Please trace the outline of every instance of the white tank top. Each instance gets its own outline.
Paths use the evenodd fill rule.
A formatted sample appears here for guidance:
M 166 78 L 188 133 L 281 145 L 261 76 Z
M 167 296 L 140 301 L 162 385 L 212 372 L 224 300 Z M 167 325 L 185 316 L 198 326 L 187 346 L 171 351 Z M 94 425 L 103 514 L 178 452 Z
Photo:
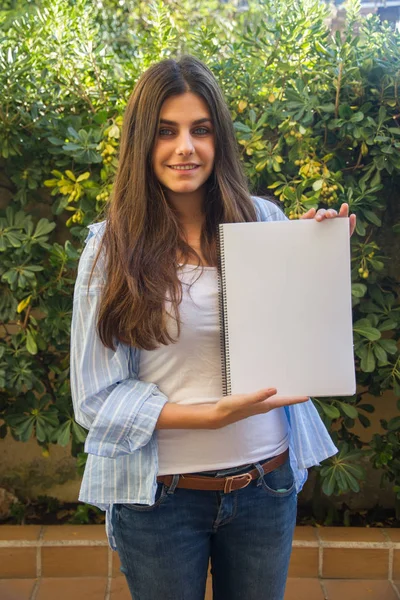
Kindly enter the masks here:
M 178 275 L 182 283 L 182 302 L 180 306 L 181 332 L 178 342 L 149 351 L 141 350 L 140 357 L 139 377 L 142 381 L 155 383 L 171 402 L 183 404 L 196 404 L 216 402 L 222 397 L 222 382 L 220 358 L 220 342 L 217 268 L 205 267 L 202 276 L 195 265 L 178 266 Z M 196 429 L 157 429 L 159 464 L 158 475 L 214 470 L 256 462 L 283 452 L 288 446 L 288 425 L 284 409 L 279 407 L 266 414 L 253 416 L 216 430 Z M 168 327 L 172 335 L 176 336 L 177 328 L 174 319 L 169 318 Z M 265 388 L 274 382 L 265 381 Z M 194 281 L 189 293 L 188 285 Z M 171 306 L 167 302 L 167 311 Z

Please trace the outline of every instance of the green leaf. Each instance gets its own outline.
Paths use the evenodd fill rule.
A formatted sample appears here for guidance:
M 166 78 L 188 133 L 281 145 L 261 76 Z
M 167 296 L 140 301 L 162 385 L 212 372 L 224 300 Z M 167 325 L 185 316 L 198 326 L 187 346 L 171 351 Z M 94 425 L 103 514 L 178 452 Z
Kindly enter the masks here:
M 381 180 L 381 175 L 379 170 L 377 170 L 370 183 L 371 187 L 372 188 L 380 184 Z
M 83 443 L 85 442 L 87 436 L 87 432 L 84 428 L 74 421 L 72 421 L 72 431 L 74 436 L 78 442 Z
M 344 402 L 340 402 L 339 405 L 342 410 L 348 417 L 352 419 L 356 419 L 358 416 L 358 410 L 352 405 L 348 404 Z
M 38 441 L 42 442 L 46 441 L 48 437 L 47 435 L 49 431 L 49 428 L 45 425 L 47 425 L 45 420 L 40 418 L 36 418 L 36 436 L 38 440 Z
M 34 423 L 35 419 L 30 416 L 24 416 L 24 415 L 20 417 L 19 423 L 14 426 L 11 424 L 14 430 L 15 434 L 21 441 L 25 442 L 31 439 L 33 431 Z
M 24 272 L 25 271 L 34 272 L 39 272 L 44 270 L 44 267 L 40 265 L 27 265 L 23 267 Z
M 78 140 L 80 139 L 78 134 L 76 130 L 72 127 L 70 125 L 67 129 L 68 134 L 75 139 Z
M 341 493 L 344 493 L 348 491 L 349 487 L 348 482 L 345 476 L 345 473 L 340 469 L 336 469 L 335 472 L 336 477 L 338 485 L 339 488 Z
M 64 140 L 62 140 L 58 138 L 50 136 L 50 137 L 47 138 L 53 145 L 60 146 L 64 145 Z
M 359 404 L 358 407 L 359 410 L 363 410 L 369 413 L 373 413 L 375 410 L 374 406 L 369 404 Z
M 335 110 L 335 104 L 333 103 L 328 103 L 326 104 L 320 105 L 318 108 L 324 112 L 331 113 L 333 113 Z
M 28 330 L 27 333 L 26 343 L 26 347 L 28 352 L 33 355 L 37 354 L 38 350 L 34 335 L 33 335 L 31 331 Z
M 353 116 L 353 112 L 348 104 L 344 103 L 339 106 L 339 115 L 341 118 L 342 119 L 349 119 Z
M 373 349 L 374 353 L 376 357 L 380 363 L 387 364 L 387 354 L 383 348 L 378 344 L 374 344 Z
M 245 133 L 251 133 L 251 130 L 248 126 L 243 123 L 239 122 L 235 122 L 234 125 L 234 127 L 237 131 Z
M 381 332 L 377 329 L 371 326 L 358 324 L 356 323 L 353 328 L 354 332 L 366 338 L 370 341 L 375 341 L 381 338 Z
M 375 369 L 376 364 L 373 349 L 369 346 L 367 350 L 367 352 L 365 358 L 362 358 L 361 361 L 360 366 L 362 371 L 369 373 L 369 372 L 373 372 Z
M 65 243 L 65 251 L 68 257 L 68 258 L 77 260 L 79 258 L 79 254 L 75 247 L 73 246 L 69 240 L 68 239 Z
M 371 423 L 370 419 L 368 419 L 365 415 L 361 414 L 359 414 L 358 417 L 358 419 L 363 427 L 366 428 L 370 427 Z
M 43 218 L 42 217 L 37 224 L 35 232 L 33 236 L 35 238 L 42 237 L 40 236 L 45 236 L 49 233 L 54 230 L 56 226 L 56 222 L 51 222 L 47 219 Z
M 74 151 L 81 150 L 82 146 L 80 144 L 72 143 L 68 143 L 63 146 L 63 150 L 71 152 L 72 151 Z
M 315 46 L 316 50 L 324 55 L 330 55 L 331 51 L 332 50 L 329 50 L 324 46 L 322 44 L 318 39 L 319 38 L 316 38 L 314 44 L 315 42 Z
M 378 328 L 377 330 L 375 327 L 358 326 L 354 327 L 355 334 L 356 333 L 363 336 L 372 342 L 373 342 L 381 337 L 381 333 Z
M 367 290 L 367 286 L 365 284 L 357 283 L 353 283 L 352 286 L 352 295 L 355 297 L 359 298 L 364 297 L 365 294 Z
M 357 111 L 351 118 L 350 121 L 353 123 L 359 122 L 363 120 L 364 119 L 364 115 L 361 111 Z
M 397 348 L 397 344 L 395 340 L 391 339 L 380 339 L 378 343 L 388 354 L 396 354 L 398 349 Z
M 324 412 L 329 418 L 334 419 L 339 418 L 340 416 L 340 412 L 337 407 L 334 406 L 330 404 L 325 403 L 321 400 L 321 406 Z
M 388 425 L 387 425 L 389 430 L 394 431 L 400 429 L 400 416 L 397 416 L 389 420 Z
M 323 180 L 321 179 L 319 179 L 312 184 L 312 189 L 313 187 L 314 191 L 318 191 L 322 188 L 323 182 Z
M 332 467 L 327 476 L 323 478 L 322 486 L 322 490 L 327 496 L 331 496 L 333 493 L 335 488 L 336 482 L 335 471 Z
M 348 470 L 346 468 L 345 475 L 348 481 L 350 487 L 352 491 L 357 493 L 360 491 L 360 487 L 358 482 Z
M 384 268 L 384 263 L 381 261 L 376 260 L 371 258 L 372 259 L 369 259 L 370 264 L 375 270 L 379 272 L 380 271 Z
M 360 236 L 364 236 L 366 233 L 365 224 L 360 220 L 362 219 L 357 218 L 356 225 L 356 233 Z
M 382 223 L 378 216 L 373 212 L 369 210 L 365 210 L 365 208 L 363 212 L 368 221 L 375 225 L 379 227 L 383 224 Z
M 381 332 L 387 331 L 391 331 L 391 330 L 396 328 L 397 327 L 397 323 L 394 321 L 389 319 L 384 321 L 379 324 L 379 328 Z
M 59 423 L 58 418 L 58 411 L 54 409 L 56 408 L 53 406 L 49 406 L 51 407 L 47 410 L 41 413 L 41 419 L 43 419 L 49 426 L 53 427 L 57 427 Z
M 68 420 L 60 426 L 60 427 L 57 431 L 57 443 L 61 446 L 65 446 L 69 443 L 71 432 L 71 422 L 72 421 Z
M 387 116 L 386 110 L 384 106 L 381 106 L 378 113 L 378 124 L 379 128 L 381 127 L 383 123 Z

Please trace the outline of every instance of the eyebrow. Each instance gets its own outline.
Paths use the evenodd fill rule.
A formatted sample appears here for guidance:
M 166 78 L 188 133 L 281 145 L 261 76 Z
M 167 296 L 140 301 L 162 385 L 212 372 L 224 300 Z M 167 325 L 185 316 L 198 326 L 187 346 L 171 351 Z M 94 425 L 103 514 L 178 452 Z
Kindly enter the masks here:
M 193 121 L 192 125 L 197 125 L 205 122 L 209 122 L 212 123 L 212 120 L 209 118 L 203 118 Z M 160 119 L 160 124 L 166 124 L 175 126 L 176 125 L 180 125 L 177 122 L 165 119 Z

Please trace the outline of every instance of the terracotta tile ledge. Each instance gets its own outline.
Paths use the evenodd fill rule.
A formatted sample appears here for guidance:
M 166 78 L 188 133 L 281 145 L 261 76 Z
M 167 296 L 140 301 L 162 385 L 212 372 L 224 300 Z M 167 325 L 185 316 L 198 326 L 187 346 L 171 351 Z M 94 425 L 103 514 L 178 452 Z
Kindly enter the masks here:
M 59 546 L 108 546 L 107 542 L 104 525 L 59 525 L 51 526 L 29 525 L 0 525 L 0 547 Z M 297 526 L 294 534 L 293 547 L 358 548 L 387 548 L 400 549 L 400 529 L 344 527 L 325 527 Z
M 0 525 L 0 579 L 59 578 L 104 577 L 110 580 L 121 575 L 118 555 L 108 548 L 104 525 L 70 525 L 50 526 L 28 525 L 24 526 Z M 400 529 L 366 528 L 325 527 L 297 526 L 295 533 L 289 573 L 289 578 L 340 580 L 385 580 L 391 582 L 400 580 Z

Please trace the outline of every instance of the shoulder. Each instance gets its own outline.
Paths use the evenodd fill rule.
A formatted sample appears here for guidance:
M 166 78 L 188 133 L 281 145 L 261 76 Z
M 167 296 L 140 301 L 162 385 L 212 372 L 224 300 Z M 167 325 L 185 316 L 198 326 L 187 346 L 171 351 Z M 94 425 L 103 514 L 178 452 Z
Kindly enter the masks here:
M 85 245 L 84 245 L 81 257 L 81 261 L 87 260 L 91 261 L 96 254 L 100 247 L 101 242 L 103 238 L 106 227 L 106 220 L 97 223 L 93 223 L 88 226 L 88 230 L 89 230 L 85 239 Z
M 278 201 L 274 199 L 274 200 L 256 196 L 251 196 L 255 206 L 257 214 L 258 221 L 283 221 L 288 219 L 278 204 Z
M 106 224 L 106 220 L 103 220 L 102 222 L 90 224 L 88 227 L 89 231 L 85 240 L 87 244 L 89 240 L 93 238 L 92 243 L 97 242 L 98 244 L 101 240 L 104 234 Z

